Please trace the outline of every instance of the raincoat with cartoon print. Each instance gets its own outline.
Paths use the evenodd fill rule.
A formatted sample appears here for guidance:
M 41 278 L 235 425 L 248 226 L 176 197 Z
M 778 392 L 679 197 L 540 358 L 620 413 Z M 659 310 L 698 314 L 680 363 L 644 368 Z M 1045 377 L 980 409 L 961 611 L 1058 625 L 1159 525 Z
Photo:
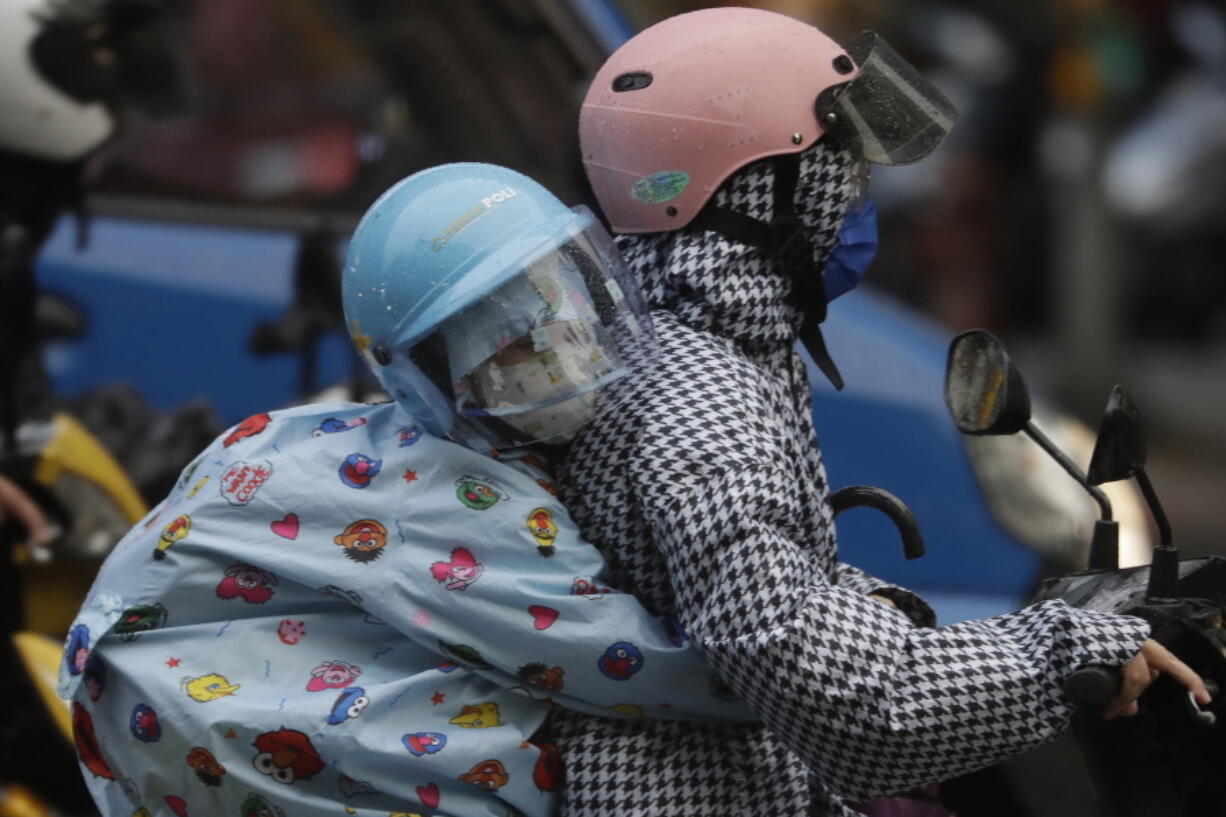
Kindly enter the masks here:
M 106 817 L 131 817 L 132 813 L 316 815 L 409 813 L 545 817 L 555 812 L 563 777 L 557 749 L 536 733 L 553 706 L 613 717 L 745 720 L 754 716 L 715 686 L 706 664 L 671 620 L 649 616 L 632 597 L 614 590 L 597 550 L 584 543 L 531 457 L 499 461 L 424 433 L 395 404 L 308 406 L 249 418 L 214 443 L 185 471 L 169 497 L 123 539 L 106 562 L 68 637 L 60 692 L 71 701 L 77 747 L 89 789 Z

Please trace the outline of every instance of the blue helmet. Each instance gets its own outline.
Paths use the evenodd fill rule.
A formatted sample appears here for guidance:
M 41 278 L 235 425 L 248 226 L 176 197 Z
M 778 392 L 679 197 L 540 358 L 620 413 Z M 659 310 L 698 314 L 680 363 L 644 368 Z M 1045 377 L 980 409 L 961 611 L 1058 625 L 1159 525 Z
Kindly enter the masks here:
M 649 359 L 655 342 L 638 290 L 603 228 L 585 208 L 568 209 L 539 184 L 517 172 L 488 164 L 462 163 L 435 167 L 402 180 L 383 194 L 364 215 L 350 244 L 343 277 L 344 312 L 350 334 L 387 392 L 428 430 L 480 448 L 562 438 L 596 413 L 600 388 L 628 373 L 631 365 Z

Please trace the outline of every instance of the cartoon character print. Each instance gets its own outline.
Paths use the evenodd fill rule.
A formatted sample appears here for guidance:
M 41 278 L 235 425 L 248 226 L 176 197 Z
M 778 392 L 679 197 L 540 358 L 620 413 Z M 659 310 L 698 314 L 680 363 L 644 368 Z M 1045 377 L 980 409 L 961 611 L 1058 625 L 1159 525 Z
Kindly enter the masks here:
M 459 780 L 486 791 L 496 791 L 509 782 L 510 776 L 501 762 L 494 759 L 489 759 L 477 764 L 468 772 L 457 776 Z
M 623 681 L 640 672 L 643 666 L 643 657 L 641 651 L 632 643 L 621 641 L 610 645 L 598 661 L 598 666 L 601 673 L 610 679 Z
M 478 580 L 484 571 L 484 567 L 467 548 L 459 547 L 451 551 L 449 562 L 434 562 L 430 569 L 433 576 L 438 582 L 443 583 L 446 591 L 465 590 L 472 584 Z
M 491 508 L 501 500 L 508 498 L 505 492 L 501 491 L 492 480 L 473 477 L 465 475 L 456 480 L 456 496 L 466 507 L 477 510 L 485 510 Z
M 180 515 L 167 524 L 161 533 L 153 554 L 155 559 L 164 559 L 169 548 L 187 536 L 191 528 L 191 518 L 187 515 Z
M 260 413 L 249 416 L 239 423 L 223 442 L 223 447 L 228 448 L 243 439 L 257 435 L 264 431 L 272 419 L 268 413 Z
M 409 447 L 415 444 L 422 436 L 422 429 L 415 425 L 400 428 L 397 433 L 398 437 L 398 447 Z
M 360 687 L 348 687 L 343 690 L 336 700 L 327 721 L 328 725 L 337 725 L 349 719 L 359 717 L 364 709 L 370 704 L 369 700 L 364 689 Z
M 156 711 L 146 704 L 139 703 L 134 707 L 129 720 L 129 727 L 133 736 L 143 742 L 150 743 L 158 741 L 161 736 L 161 727 Z
M 326 661 L 311 671 L 311 678 L 306 685 L 305 690 L 315 692 L 330 689 L 343 689 L 351 685 L 362 673 L 361 667 L 346 662 L 337 660 L 338 661 Z
M 263 796 L 252 793 L 241 803 L 239 817 L 285 817 L 283 810 L 267 801 Z
M 225 677 L 216 673 L 212 673 L 195 677 L 185 677 L 181 682 L 181 686 L 191 699 L 199 703 L 205 703 L 236 694 L 242 685 L 233 684 Z
M 167 609 L 159 603 L 149 605 L 136 605 L 125 610 L 112 629 L 126 641 L 136 640 L 143 632 L 164 627 L 167 617 Z
M 380 522 L 370 519 L 363 519 L 349 524 L 342 533 L 334 538 L 334 543 L 342 548 L 346 557 L 358 563 L 368 563 L 379 558 L 382 554 L 388 538 L 388 531 Z
M 72 675 L 79 675 L 85 670 L 90 654 L 90 634 L 88 626 L 84 624 L 77 624 L 70 630 L 64 651 L 64 658 L 67 670 Z
M 533 774 L 533 780 L 538 789 L 545 792 L 552 792 L 560 789 L 563 781 L 564 769 L 559 749 L 555 744 L 548 743 L 534 744 L 540 752 Z
M 520 667 L 517 673 L 519 678 L 539 688 L 554 692 L 561 692 L 564 685 L 564 670 L 558 666 L 548 668 L 544 663 L 534 662 Z
M 556 484 L 551 481 L 543 479 L 537 479 L 536 481 L 539 486 L 548 493 L 554 496 L 558 496 L 558 490 Z
M 73 737 L 78 756 L 82 765 L 97 777 L 114 780 L 115 776 L 103 757 L 90 714 L 80 703 L 74 702 L 72 706 L 72 717 Z
M 367 418 L 363 417 L 359 417 L 348 421 L 344 421 L 337 418 L 327 418 L 316 428 L 312 432 L 312 436 L 318 437 L 328 434 L 338 433 L 348 431 L 363 426 L 367 424 Z
M 382 459 L 375 459 L 360 453 L 353 453 L 346 457 L 339 468 L 338 472 L 341 482 L 351 488 L 362 489 L 368 487 L 375 476 L 379 473 L 382 463 Z
M 480 669 L 492 669 L 492 667 L 474 647 L 468 645 L 458 644 L 448 644 L 439 639 L 438 643 L 441 652 L 465 667 Z
M 177 817 L 189 817 L 188 806 L 184 798 L 173 795 L 166 795 L 163 799 L 170 811 Z
M 186 757 L 186 764 L 194 770 L 198 778 L 206 785 L 215 787 L 221 785 L 222 779 L 226 772 L 224 768 L 208 750 L 202 747 L 193 747 Z
M 221 477 L 218 486 L 220 494 L 230 504 L 236 506 L 245 506 L 254 499 L 260 489 L 273 475 L 273 467 L 270 461 L 264 460 L 253 462 L 240 461 L 230 463 Z
M 91 654 L 87 660 L 84 668 L 83 681 L 87 694 L 91 701 L 97 702 L 105 691 L 107 678 L 107 668 L 103 660 L 97 654 Z
M 552 512 L 545 508 L 537 508 L 531 511 L 525 522 L 526 526 L 538 545 L 537 552 L 543 557 L 549 557 L 553 555 L 555 550 L 554 542 L 560 530 L 554 521 Z
M 500 714 L 497 704 L 490 702 L 486 702 L 475 705 L 463 705 L 459 714 L 448 721 L 450 724 L 470 729 L 498 727 L 502 725 L 500 718 Z
M 238 562 L 225 569 L 223 578 L 216 588 L 216 595 L 223 600 L 242 598 L 246 603 L 261 604 L 266 602 L 275 594 L 271 587 L 279 582 L 274 574 L 246 563 Z
M 257 751 L 251 762 L 255 769 L 282 784 L 289 785 L 299 780 L 309 780 L 326 766 L 307 735 L 299 731 L 282 728 L 274 732 L 263 733 L 256 738 L 253 744 Z
M 610 588 L 599 585 L 596 581 L 595 577 L 589 576 L 580 576 L 574 578 L 571 588 L 571 594 L 583 597 L 590 600 L 600 600 L 604 595 L 616 592 Z
M 402 736 L 402 743 L 412 755 L 419 757 L 429 754 L 434 754 L 442 750 L 447 744 L 446 734 L 434 732 L 420 732 L 418 733 L 409 733 Z
M 277 635 L 282 642 L 289 646 L 297 645 L 306 634 L 306 625 L 302 620 L 285 619 L 280 622 L 277 631 Z

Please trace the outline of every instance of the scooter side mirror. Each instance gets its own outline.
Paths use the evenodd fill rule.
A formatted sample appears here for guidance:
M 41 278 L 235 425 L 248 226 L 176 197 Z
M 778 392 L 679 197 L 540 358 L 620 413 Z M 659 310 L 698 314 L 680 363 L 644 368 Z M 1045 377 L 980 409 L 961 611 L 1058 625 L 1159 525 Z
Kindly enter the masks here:
M 971 330 L 955 337 L 951 343 L 946 371 L 945 400 L 957 428 L 963 433 L 973 435 L 1010 435 L 1026 429 L 1031 417 L 1030 397 L 1023 378 L 1012 362 L 1003 345 L 995 336 L 983 330 Z
M 1090 483 L 1096 485 L 1132 478 L 1143 470 L 1147 455 L 1146 436 L 1137 410 L 1127 391 L 1120 385 L 1115 385 L 1112 391 L 1103 417 L 1087 475 Z

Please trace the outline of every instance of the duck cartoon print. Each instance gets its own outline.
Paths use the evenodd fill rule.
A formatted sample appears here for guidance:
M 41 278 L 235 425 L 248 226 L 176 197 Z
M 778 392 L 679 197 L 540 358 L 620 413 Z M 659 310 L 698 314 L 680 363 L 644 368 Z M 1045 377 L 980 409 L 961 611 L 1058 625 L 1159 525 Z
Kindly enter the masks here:
M 504 492 L 500 490 L 492 480 L 465 475 L 456 480 L 456 494 L 461 503 L 467 507 L 476 510 L 485 510 L 491 508 L 501 500 L 508 498 Z
M 195 771 L 197 777 L 205 784 L 209 786 L 219 786 L 226 771 L 225 769 L 208 750 L 202 747 L 193 747 L 186 757 L 186 764 Z
M 315 692 L 331 689 L 343 689 L 350 686 L 362 674 L 362 670 L 359 666 L 338 660 L 328 660 L 311 670 L 311 678 L 306 685 L 305 690 Z
M 411 754 L 417 757 L 421 757 L 430 754 L 434 754 L 442 750 L 447 744 L 446 734 L 434 732 L 420 732 L 418 733 L 407 733 L 402 736 L 402 743 Z
M 347 456 L 342 462 L 338 470 L 339 477 L 342 483 L 352 488 L 363 489 L 369 486 L 375 476 L 379 473 L 382 463 L 382 459 L 375 459 L 360 453 L 354 453 Z
M 266 413 L 258 413 L 246 418 L 236 426 L 223 442 L 223 447 L 228 448 L 242 440 L 262 433 L 271 421 L 270 415 Z
M 269 572 L 249 564 L 240 562 L 225 568 L 224 577 L 218 585 L 215 592 L 218 597 L 225 600 L 241 598 L 247 603 L 260 604 L 267 602 L 273 595 L 272 586 L 278 583 L 277 577 Z
M 474 705 L 463 705 L 459 714 L 448 721 L 450 724 L 470 729 L 498 727 L 502 725 L 498 706 L 491 702 L 485 702 Z
M 469 772 L 459 775 L 457 779 L 486 791 L 497 791 L 509 782 L 510 776 L 501 762 L 494 759 L 489 759 L 475 765 Z
M 537 553 L 543 557 L 549 557 L 553 555 L 555 550 L 555 540 L 559 532 L 559 528 L 555 522 L 551 511 L 541 506 L 532 510 L 526 520 L 527 528 L 537 543 Z
M 450 556 L 450 561 L 444 562 L 436 562 L 431 565 L 431 572 L 436 581 L 444 584 L 445 589 L 452 591 L 462 591 L 478 580 L 484 571 L 484 567 L 467 548 L 460 547 L 452 550 Z
M 349 524 L 342 533 L 334 537 L 334 544 L 343 548 L 344 555 L 352 561 L 360 563 L 369 563 L 379 558 L 382 554 L 388 538 L 388 532 L 385 526 L 373 519 L 362 519 Z
M 181 682 L 181 686 L 186 692 L 190 698 L 199 703 L 206 703 L 233 695 L 242 687 L 238 684 L 233 684 L 225 677 L 216 673 L 212 673 L 195 677 L 185 677 Z
M 186 537 L 191 529 L 191 518 L 187 515 L 180 515 L 167 524 L 160 534 L 153 555 L 155 559 L 164 559 L 169 548 Z
M 258 736 L 252 744 L 258 750 L 252 761 L 253 767 L 262 774 L 268 775 L 278 782 L 288 785 L 300 780 L 308 780 L 325 768 L 326 764 L 313 746 L 309 737 L 300 731 L 282 728 L 276 731 L 264 733 Z

